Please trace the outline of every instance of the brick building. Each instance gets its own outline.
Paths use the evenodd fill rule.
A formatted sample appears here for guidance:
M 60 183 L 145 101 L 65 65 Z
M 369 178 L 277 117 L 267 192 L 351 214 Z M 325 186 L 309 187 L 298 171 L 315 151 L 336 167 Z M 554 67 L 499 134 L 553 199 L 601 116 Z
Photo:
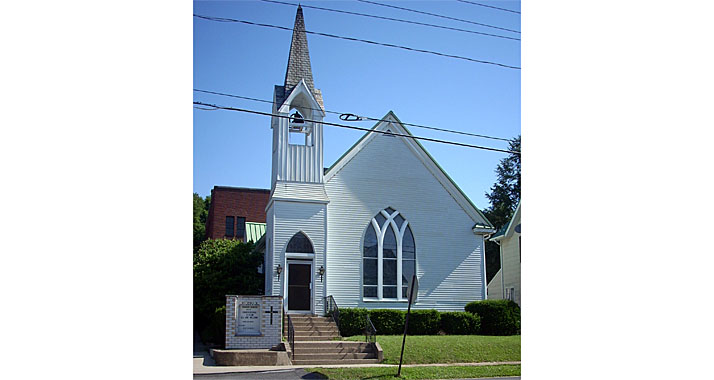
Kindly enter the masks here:
M 210 239 L 220 239 L 225 238 L 257 242 L 265 232 L 266 218 L 265 210 L 270 196 L 270 190 L 219 186 L 215 186 L 211 192 L 211 200 L 206 227 L 206 236 Z

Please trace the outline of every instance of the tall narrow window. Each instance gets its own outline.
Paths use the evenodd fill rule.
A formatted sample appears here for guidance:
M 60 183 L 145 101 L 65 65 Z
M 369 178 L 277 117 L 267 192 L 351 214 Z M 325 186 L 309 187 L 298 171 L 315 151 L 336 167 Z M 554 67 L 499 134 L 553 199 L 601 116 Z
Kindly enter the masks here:
M 391 208 L 387 208 L 376 215 L 370 222 L 365 233 L 363 251 L 363 295 L 365 299 L 390 300 L 405 300 L 407 285 L 416 271 L 416 249 L 413 235 L 409 224 L 399 212 Z
M 240 239 L 244 241 L 245 241 L 245 220 L 247 220 L 243 217 L 237 217 L 236 232 L 236 238 Z
M 234 224 L 235 220 L 233 216 L 226 216 L 225 229 L 225 236 L 228 237 L 233 237 L 234 235 Z

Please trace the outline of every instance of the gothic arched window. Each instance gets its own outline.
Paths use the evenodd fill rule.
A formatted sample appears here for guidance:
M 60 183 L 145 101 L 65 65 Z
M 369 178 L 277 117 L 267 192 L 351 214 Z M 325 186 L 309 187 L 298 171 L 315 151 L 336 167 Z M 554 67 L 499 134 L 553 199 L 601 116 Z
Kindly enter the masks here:
M 286 252 L 293 253 L 314 253 L 313 247 L 310 241 L 304 233 L 298 231 L 291 239 L 288 243 L 286 250 Z
M 405 300 L 408 283 L 416 272 L 416 251 L 414 237 L 408 223 L 399 212 L 390 207 L 381 211 L 372 219 L 365 232 L 363 252 L 363 296 L 368 299 L 389 300 Z

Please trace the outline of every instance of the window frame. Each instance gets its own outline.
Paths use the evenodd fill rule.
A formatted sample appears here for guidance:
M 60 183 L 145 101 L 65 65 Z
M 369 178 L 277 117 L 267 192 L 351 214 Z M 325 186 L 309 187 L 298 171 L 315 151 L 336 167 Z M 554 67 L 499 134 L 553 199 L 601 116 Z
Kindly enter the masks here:
M 360 292 L 362 296 L 362 300 L 366 302 L 408 302 L 407 298 L 403 296 L 403 287 L 408 285 L 403 283 L 403 267 L 405 262 L 413 262 L 414 270 L 415 275 L 417 272 L 417 250 L 416 238 L 407 218 L 394 208 L 389 207 L 382 210 L 373 216 L 363 234 L 361 260 L 362 271 Z M 365 273 L 365 259 L 376 259 L 377 263 L 377 297 L 369 297 L 365 296 L 365 287 L 375 287 L 371 284 L 367 285 L 364 283 Z M 395 260 L 397 264 L 397 283 L 394 285 L 384 285 L 384 260 Z M 393 231 L 397 246 L 396 259 L 385 258 L 383 249 L 384 245 L 385 236 L 388 231 Z M 365 249 L 366 237 L 371 227 L 377 238 L 377 257 L 369 257 L 364 255 Z M 414 259 L 403 259 L 403 241 L 407 230 L 411 231 L 411 236 L 414 243 Z M 384 297 L 384 287 L 396 287 L 396 298 L 388 298 Z M 402 224 L 398 227 L 395 220 L 396 216 L 401 216 Z M 380 215 L 385 219 L 381 227 L 377 220 Z M 391 214 L 386 210 L 390 208 L 393 212 Z
M 224 227 L 225 231 L 225 237 L 231 237 L 231 238 L 235 236 L 235 216 L 226 216 Z M 228 230 L 228 220 L 230 219 L 232 224 L 231 228 L 232 230 L 229 235 Z
M 235 217 L 234 228 L 234 236 L 238 239 L 245 242 L 246 236 L 246 219 L 247 218 L 238 216 L 239 217 Z M 242 224 L 242 236 L 239 236 L 238 233 L 240 230 L 239 226 L 241 226 Z

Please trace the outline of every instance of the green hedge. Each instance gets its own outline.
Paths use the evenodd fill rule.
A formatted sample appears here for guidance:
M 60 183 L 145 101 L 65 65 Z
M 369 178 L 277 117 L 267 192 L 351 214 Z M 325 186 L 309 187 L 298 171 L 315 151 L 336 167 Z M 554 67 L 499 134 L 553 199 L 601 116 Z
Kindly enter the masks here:
M 514 301 L 508 300 L 485 300 L 483 301 L 475 301 L 470 303 L 465 306 L 465 311 L 476 314 L 481 318 L 481 334 L 486 335 L 515 335 L 520 334 L 520 308 Z
M 440 328 L 441 314 L 438 310 L 412 310 L 410 314 L 408 330 L 408 335 L 438 335 Z M 401 328 L 403 334 L 403 324 Z
M 406 312 L 401 310 L 387 309 L 374 309 L 368 311 L 370 318 L 376 329 L 378 335 L 394 335 L 403 334 L 405 317 Z
M 339 320 L 340 336 L 353 336 L 362 334 L 365 326 L 365 319 L 367 314 L 367 310 L 363 308 L 346 308 L 344 309 L 340 309 L 340 318 Z
M 478 315 L 467 312 L 445 312 L 440 314 L 441 322 L 441 328 L 446 334 L 455 335 L 470 335 L 477 334 L 480 329 L 480 319 Z
M 436 310 L 411 310 L 408 334 L 413 335 L 438 335 L 441 331 L 451 334 L 477 334 L 480 324 L 478 316 L 464 312 L 440 312 Z M 341 308 L 340 313 L 340 335 L 344 337 L 363 334 L 367 314 L 377 330 L 377 335 L 399 335 L 403 334 L 406 312 L 403 310 L 385 309 Z

